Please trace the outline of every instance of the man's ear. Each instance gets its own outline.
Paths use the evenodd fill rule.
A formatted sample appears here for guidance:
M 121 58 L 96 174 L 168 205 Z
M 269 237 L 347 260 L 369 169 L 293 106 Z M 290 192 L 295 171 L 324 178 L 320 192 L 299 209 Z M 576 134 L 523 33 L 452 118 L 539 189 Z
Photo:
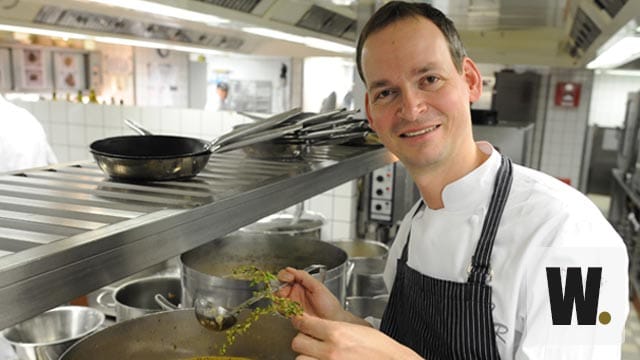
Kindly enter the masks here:
M 463 75 L 468 85 L 469 91 L 469 102 L 473 103 L 479 99 L 482 93 L 482 78 L 480 73 L 475 63 L 469 58 L 465 57 L 463 60 Z
M 374 122 L 370 113 L 370 106 L 368 97 L 369 97 L 368 93 L 365 92 L 365 100 L 364 98 L 365 106 L 365 111 L 366 115 L 369 125 L 372 130 L 376 131 L 375 129 Z

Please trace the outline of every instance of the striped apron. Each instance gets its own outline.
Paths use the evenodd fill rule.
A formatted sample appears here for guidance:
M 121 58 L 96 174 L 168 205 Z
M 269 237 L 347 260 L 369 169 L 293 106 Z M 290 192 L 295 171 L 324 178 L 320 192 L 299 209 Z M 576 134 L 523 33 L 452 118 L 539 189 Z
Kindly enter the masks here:
M 499 359 L 496 342 L 492 312 L 491 287 L 485 283 L 491 279 L 490 258 L 500 219 L 508 196 L 512 181 L 512 170 L 511 161 L 503 155 L 501 165 L 498 171 L 491 199 L 478 244 L 471 261 L 467 283 L 459 283 L 433 278 L 422 274 L 406 265 L 410 231 L 401 256 L 397 261 L 397 270 L 389 301 L 383 316 L 380 329 L 399 342 L 409 347 L 428 360 L 449 359 Z M 422 201 L 413 216 L 425 205 Z

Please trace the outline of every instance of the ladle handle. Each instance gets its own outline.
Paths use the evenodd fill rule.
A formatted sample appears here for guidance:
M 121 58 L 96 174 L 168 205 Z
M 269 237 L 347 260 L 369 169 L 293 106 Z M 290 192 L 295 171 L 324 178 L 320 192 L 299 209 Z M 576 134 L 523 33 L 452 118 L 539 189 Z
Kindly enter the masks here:
M 314 264 L 302 269 L 312 275 L 319 274 L 318 280 L 324 283 L 325 278 L 326 274 L 326 266 L 321 264 Z M 265 297 L 261 295 L 252 297 L 234 308 L 233 314 L 236 315 L 242 310 L 249 307 L 260 300 L 261 300 Z M 276 287 L 272 289 L 272 292 L 276 292 L 285 287 L 289 285 L 289 283 L 279 283 Z

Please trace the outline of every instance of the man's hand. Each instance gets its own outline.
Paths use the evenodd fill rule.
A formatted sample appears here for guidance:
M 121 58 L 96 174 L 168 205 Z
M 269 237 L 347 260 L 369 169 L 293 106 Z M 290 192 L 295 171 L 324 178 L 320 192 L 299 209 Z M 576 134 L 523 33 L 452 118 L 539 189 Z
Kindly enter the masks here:
M 300 360 L 318 359 L 322 360 L 341 359 L 339 360 L 360 359 L 374 360 L 379 359 L 396 359 L 409 360 L 422 358 L 410 349 L 402 345 L 374 328 L 342 322 L 322 319 L 305 313 L 293 319 L 293 324 L 300 332 L 292 342 L 292 349 L 300 355 L 295 359 Z
M 340 320 L 347 319 L 354 316 L 344 310 L 338 300 L 330 291 L 326 286 L 305 271 L 287 267 L 279 272 L 278 276 L 278 280 L 289 284 L 278 292 L 279 296 L 288 298 L 298 302 L 302 305 L 304 311 L 315 316 L 327 319 L 336 320 Z

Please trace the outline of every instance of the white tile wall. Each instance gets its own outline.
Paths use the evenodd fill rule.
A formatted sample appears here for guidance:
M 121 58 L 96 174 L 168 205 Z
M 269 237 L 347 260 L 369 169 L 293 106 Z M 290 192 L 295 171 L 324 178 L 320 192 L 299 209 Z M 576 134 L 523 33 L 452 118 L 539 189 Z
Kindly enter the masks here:
M 548 89 L 550 96 L 547 97 L 546 112 L 542 142 L 542 155 L 540 159 L 540 170 L 556 177 L 569 178 L 574 187 L 579 187 L 580 174 L 585 140 L 588 122 L 591 97 L 591 91 L 593 84 L 593 72 L 588 70 L 553 69 L 550 74 L 548 84 Z M 582 87 L 580 103 L 578 107 L 572 108 L 556 106 L 554 102 L 554 90 L 557 82 L 579 82 Z
M 230 130 L 236 125 L 252 121 L 234 112 L 215 112 L 193 109 L 84 104 L 45 101 L 33 103 L 15 101 L 16 104 L 25 108 L 33 113 L 43 125 L 48 136 L 49 141 L 60 163 L 92 159 L 88 150 L 90 142 L 106 137 L 135 133 L 123 124 L 124 118 L 128 118 L 141 124 L 151 132 L 159 134 L 172 134 L 207 139 L 212 139 Z M 305 201 L 305 209 L 322 214 L 327 221 L 322 230 L 322 238 L 326 240 L 352 238 L 355 234 L 357 195 L 356 181 L 353 180 Z

